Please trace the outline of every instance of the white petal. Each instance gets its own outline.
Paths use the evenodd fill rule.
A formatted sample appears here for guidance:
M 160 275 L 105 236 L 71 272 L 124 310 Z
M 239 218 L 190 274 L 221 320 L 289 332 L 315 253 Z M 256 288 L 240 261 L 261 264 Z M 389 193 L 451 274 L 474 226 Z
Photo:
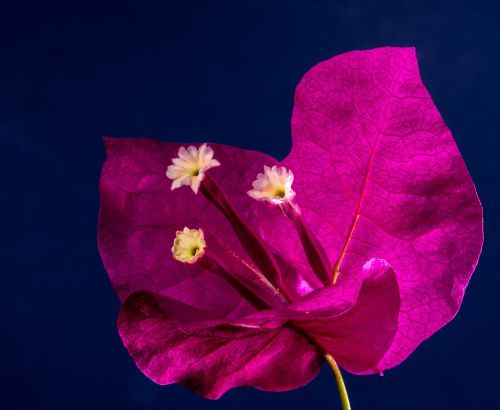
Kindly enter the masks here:
M 168 166 L 166 174 L 167 177 L 173 180 L 172 189 L 178 188 L 183 185 L 190 185 L 193 192 L 197 193 L 201 182 L 204 176 L 204 172 L 209 169 L 221 165 L 219 161 L 213 159 L 214 151 L 205 143 L 203 143 L 198 150 L 195 146 L 184 147 L 180 147 L 178 151 L 178 157 L 172 159 L 172 165 Z

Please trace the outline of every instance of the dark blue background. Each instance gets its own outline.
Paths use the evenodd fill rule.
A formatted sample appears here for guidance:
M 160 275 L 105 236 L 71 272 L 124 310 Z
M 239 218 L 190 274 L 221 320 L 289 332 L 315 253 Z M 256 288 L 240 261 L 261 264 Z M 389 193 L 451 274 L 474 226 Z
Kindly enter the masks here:
M 307 387 L 288 393 L 267 393 L 249 389 L 233 390 L 217 402 L 201 399 L 180 386 L 159 387 L 148 381 L 136 368 L 121 344 L 114 324 L 119 306 L 96 249 L 96 224 L 99 204 L 98 177 L 104 157 L 101 136 L 151 136 L 165 140 L 210 140 L 260 150 L 281 158 L 290 148 L 290 118 L 294 88 L 301 76 L 315 63 L 345 51 L 389 45 L 416 45 L 423 79 L 455 137 L 475 181 L 486 212 L 486 246 L 459 315 L 451 324 L 423 344 L 405 363 L 381 377 L 345 377 L 354 409 L 454 409 L 499 408 L 499 271 L 494 258 L 500 254 L 499 242 L 494 236 L 499 224 L 498 139 L 500 80 L 500 3 L 480 1 L 374 1 L 363 3 L 352 1 L 189 1 L 152 3 L 125 1 L 24 1 L 2 2 L 0 10 L 0 159 L 2 223 L 0 306 L 1 318 L 0 407 L 7 409 L 219 409 L 290 408 L 339 409 L 337 391 L 327 368 Z

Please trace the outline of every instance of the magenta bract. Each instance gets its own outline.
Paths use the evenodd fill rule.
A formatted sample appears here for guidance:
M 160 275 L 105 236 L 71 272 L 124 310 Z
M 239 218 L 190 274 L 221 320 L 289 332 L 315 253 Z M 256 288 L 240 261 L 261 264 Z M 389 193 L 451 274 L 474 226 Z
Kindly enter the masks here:
M 477 263 L 483 240 L 482 210 L 472 182 L 451 135 L 420 79 L 414 48 L 383 48 L 347 53 L 317 65 L 304 76 L 297 89 L 292 120 L 293 147 L 289 156 L 281 163 L 295 175 L 293 205 L 271 206 L 246 195 L 258 173 L 266 166 L 280 165 L 266 154 L 218 144 L 209 144 L 221 165 L 208 170 L 196 196 L 188 186 L 173 190 L 164 172 L 183 144 L 164 143 L 148 139 L 106 139 L 107 158 L 101 176 L 101 207 L 98 232 L 100 253 L 122 305 L 118 323 L 121 338 L 139 368 L 157 384 L 183 383 L 205 397 L 216 398 L 235 386 L 251 386 L 277 392 L 302 386 L 316 375 L 326 353 L 334 357 L 341 367 L 356 374 L 377 373 L 401 363 L 420 343 L 453 318 L 459 308 L 469 279 Z M 198 262 L 185 265 L 172 257 L 170 248 L 177 231 L 187 227 L 204 230 L 207 252 Z

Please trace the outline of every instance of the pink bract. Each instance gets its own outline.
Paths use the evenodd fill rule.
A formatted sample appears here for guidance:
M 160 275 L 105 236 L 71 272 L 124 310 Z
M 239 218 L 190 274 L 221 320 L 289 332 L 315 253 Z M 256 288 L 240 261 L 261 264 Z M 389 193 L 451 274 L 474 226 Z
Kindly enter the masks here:
M 121 338 L 140 370 L 159 384 L 183 383 L 206 398 L 217 398 L 227 390 L 237 386 L 251 386 L 272 391 L 282 391 L 305 385 L 317 374 L 325 353 L 332 355 L 342 368 L 357 374 L 377 373 L 401 363 L 420 343 L 452 319 L 459 308 L 470 277 L 478 261 L 483 239 L 482 211 L 475 189 L 455 142 L 420 79 L 414 48 L 382 48 L 343 54 L 313 67 L 297 86 L 292 121 L 292 152 L 281 164 L 294 172 L 295 203 L 301 210 L 301 221 L 312 236 L 311 248 L 318 248 L 329 273 L 327 278 L 319 274 L 310 253 L 305 251 L 296 227 L 286 219 L 279 208 L 256 201 L 245 194 L 264 165 L 278 165 L 278 161 L 265 154 L 219 144 L 209 144 L 221 166 L 208 170 L 206 185 L 212 180 L 222 189 L 241 221 L 236 223 L 202 195 L 185 187 L 171 191 L 165 172 L 181 146 L 191 145 L 158 142 L 150 139 L 105 139 L 107 157 L 101 176 L 101 206 L 98 232 L 99 250 L 114 287 L 123 304 L 118 321 Z M 173 259 L 170 252 L 175 232 L 185 226 L 204 229 L 208 252 L 226 272 L 262 297 L 258 304 L 219 273 L 201 264 L 183 264 Z M 265 292 L 260 281 L 247 266 L 259 265 L 255 252 L 248 244 L 252 232 L 280 271 L 279 286 L 287 296 L 286 303 Z M 248 227 L 238 232 L 242 222 Z

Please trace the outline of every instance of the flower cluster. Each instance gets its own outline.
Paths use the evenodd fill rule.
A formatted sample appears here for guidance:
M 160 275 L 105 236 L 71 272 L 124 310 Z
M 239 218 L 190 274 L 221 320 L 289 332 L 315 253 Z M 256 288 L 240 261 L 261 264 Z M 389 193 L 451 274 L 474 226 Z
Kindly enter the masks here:
M 453 139 L 419 77 L 413 48 L 385 48 L 347 53 L 319 64 L 306 74 L 297 87 L 292 121 L 293 141 L 291 153 L 281 163 L 263 153 L 218 144 L 185 146 L 148 139 L 105 139 L 108 156 L 102 172 L 99 229 L 99 251 L 122 305 L 118 321 L 119 334 L 139 369 L 158 384 L 183 383 L 204 397 L 217 398 L 235 386 L 252 386 L 274 392 L 297 388 L 313 379 L 326 359 L 337 378 L 345 410 L 349 407 L 337 365 L 354 374 L 376 374 L 402 363 L 420 343 L 455 317 L 482 247 L 482 210 L 472 182 Z

